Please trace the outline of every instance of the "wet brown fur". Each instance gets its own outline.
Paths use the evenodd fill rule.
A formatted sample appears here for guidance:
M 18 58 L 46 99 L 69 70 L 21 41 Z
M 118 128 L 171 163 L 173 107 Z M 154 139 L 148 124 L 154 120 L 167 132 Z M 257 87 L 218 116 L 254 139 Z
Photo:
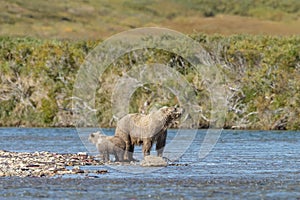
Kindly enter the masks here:
M 147 115 L 139 114 L 138 113 L 132 114 L 128 114 L 118 121 L 115 135 L 122 139 L 126 143 L 125 160 L 134 160 L 132 156 L 133 156 L 134 148 L 135 145 L 143 145 L 143 152 L 144 156 L 150 155 L 150 150 L 154 143 L 156 143 L 156 147 L 157 155 L 161 157 L 163 153 L 164 147 L 166 143 L 167 129 L 171 122 L 181 116 L 183 110 L 179 110 L 175 107 L 163 107 L 158 110 Z
M 124 161 L 124 154 L 126 146 L 125 142 L 120 138 L 116 136 L 107 136 L 98 132 L 90 134 L 89 139 L 90 142 L 96 145 L 97 148 L 101 156 L 103 161 L 105 162 L 109 161 L 109 155 L 114 155 L 115 157 L 115 161 Z

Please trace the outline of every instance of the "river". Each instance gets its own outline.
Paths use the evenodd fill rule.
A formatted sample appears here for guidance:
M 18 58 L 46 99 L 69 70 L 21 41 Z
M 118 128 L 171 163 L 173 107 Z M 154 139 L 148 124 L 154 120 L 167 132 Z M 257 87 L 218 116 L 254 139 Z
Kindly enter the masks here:
M 236 199 L 300 199 L 300 132 L 294 131 L 250 131 L 224 130 L 214 147 L 206 157 L 199 159 L 198 153 L 207 131 L 198 129 L 196 136 L 182 156 L 165 168 L 143 168 L 136 164 L 128 165 L 122 165 L 84 166 L 90 168 L 108 169 L 108 173 L 97 175 L 74 175 L 45 178 L 0 177 L 0 199 L 125 199 Z M 69 128 L 0 128 L 0 149 L 9 151 L 24 152 L 47 151 L 61 153 L 74 153 L 87 151 L 75 129 Z M 176 135 L 177 130 L 168 130 L 168 145 Z M 137 147 L 135 154 L 136 158 L 141 159 L 141 148 Z M 106 134 L 113 135 L 113 129 L 102 129 Z

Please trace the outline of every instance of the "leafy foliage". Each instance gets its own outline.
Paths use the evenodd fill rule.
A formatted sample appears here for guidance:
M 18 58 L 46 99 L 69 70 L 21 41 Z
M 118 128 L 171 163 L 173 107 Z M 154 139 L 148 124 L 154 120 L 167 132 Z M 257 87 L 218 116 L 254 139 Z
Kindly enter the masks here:
M 229 36 L 196 34 L 191 36 L 202 45 L 210 54 L 209 63 L 217 66 L 220 71 L 226 75 L 226 79 L 222 83 L 227 91 L 227 95 L 224 99 L 228 102 L 228 111 L 225 128 L 272 129 L 300 129 L 300 36 L 287 37 L 238 35 Z M 71 41 L 47 40 L 28 38 L 20 38 L 0 37 L 0 126 L 73 126 L 71 118 L 74 113 L 71 104 L 73 86 L 78 69 L 89 52 L 97 45 L 99 41 Z M 145 49 L 128 53 L 113 63 L 99 80 L 99 87 L 96 93 L 96 113 L 100 126 L 115 126 L 112 114 L 111 99 L 112 91 L 117 81 L 121 77 L 134 66 L 145 63 L 162 63 L 180 72 L 193 88 L 199 105 L 196 111 L 200 113 L 199 127 L 207 127 L 211 121 L 210 116 L 211 103 L 205 80 L 180 56 L 161 50 Z M 145 85 L 137 89 L 132 96 L 130 104 L 130 111 L 147 113 L 152 109 L 165 105 L 174 105 L 179 103 L 175 95 L 158 83 Z

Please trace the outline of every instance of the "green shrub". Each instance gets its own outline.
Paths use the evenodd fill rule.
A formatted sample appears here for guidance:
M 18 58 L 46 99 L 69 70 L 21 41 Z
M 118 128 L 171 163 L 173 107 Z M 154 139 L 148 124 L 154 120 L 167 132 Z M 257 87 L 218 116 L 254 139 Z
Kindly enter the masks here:
M 58 109 L 55 99 L 45 99 L 45 98 L 41 100 L 41 106 L 40 110 L 42 114 L 44 124 L 50 124 L 54 121 L 53 120 L 57 113 Z
M 300 36 L 284 37 L 240 35 L 227 36 L 215 35 L 211 36 L 199 33 L 191 36 L 197 41 L 212 55 L 212 61 L 226 76 L 226 80 L 221 81 L 228 90 L 229 107 L 225 128 L 236 127 L 244 128 L 271 129 L 278 128 L 279 122 L 284 121 L 282 128 L 289 129 L 300 129 L 300 81 Z M 2 126 L 20 125 L 33 126 L 52 126 L 57 123 L 68 127 L 68 122 L 56 122 L 64 116 L 72 114 L 71 96 L 78 69 L 89 52 L 97 45 L 99 41 L 70 41 L 44 40 L 29 38 L 20 38 L 0 37 L 0 88 L 1 92 L 0 107 L 0 120 Z M 113 88 L 120 77 L 134 66 L 141 64 L 161 63 L 179 71 L 194 89 L 194 93 L 202 110 L 199 122 L 199 127 L 207 127 L 210 123 L 205 119 L 210 117 L 210 95 L 200 75 L 180 56 L 162 50 L 148 49 L 134 51 L 123 56 L 110 66 L 99 79 L 99 87 L 96 92 L 96 112 L 100 125 L 104 127 L 114 126 L 112 112 L 111 97 Z M 141 87 L 133 93 L 130 103 L 130 112 L 148 112 L 153 107 L 178 104 L 178 99 L 162 85 L 156 84 Z

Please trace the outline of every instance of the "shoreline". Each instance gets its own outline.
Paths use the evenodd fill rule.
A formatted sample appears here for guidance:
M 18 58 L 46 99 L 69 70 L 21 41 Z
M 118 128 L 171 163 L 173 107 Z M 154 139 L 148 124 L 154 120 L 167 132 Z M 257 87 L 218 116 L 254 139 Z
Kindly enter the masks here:
M 265 132 L 263 131 L 269 132 L 267 131 L 278 132 L 299 132 L 300 130 L 296 129 L 280 129 L 270 130 L 260 129 L 242 128 L 211 128 L 207 127 L 209 128 L 197 128 L 198 131 L 199 130 L 207 130 L 212 129 L 228 131 L 258 131 Z M 0 126 L 0 129 L 72 129 L 77 130 L 77 127 L 71 126 L 44 126 L 46 127 L 40 126 Z M 98 129 L 113 130 L 116 128 L 114 127 L 85 127 L 79 129 Z M 180 128 L 173 127 L 172 128 L 168 128 L 168 130 L 177 130 Z M 182 128 L 185 130 L 195 130 L 196 128 Z
M 76 154 L 66 153 L 66 154 L 46 152 L 35 152 L 31 153 L 27 152 L 15 152 L 0 150 L 0 177 L 10 177 L 14 176 L 21 177 L 51 177 L 59 175 L 76 174 L 84 174 L 93 173 L 100 174 L 107 173 L 107 170 L 84 170 L 80 169 L 80 166 L 103 166 L 104 163 L 96 159 L 96 157 L 89 155 L 84 152 L 80 152 Z

